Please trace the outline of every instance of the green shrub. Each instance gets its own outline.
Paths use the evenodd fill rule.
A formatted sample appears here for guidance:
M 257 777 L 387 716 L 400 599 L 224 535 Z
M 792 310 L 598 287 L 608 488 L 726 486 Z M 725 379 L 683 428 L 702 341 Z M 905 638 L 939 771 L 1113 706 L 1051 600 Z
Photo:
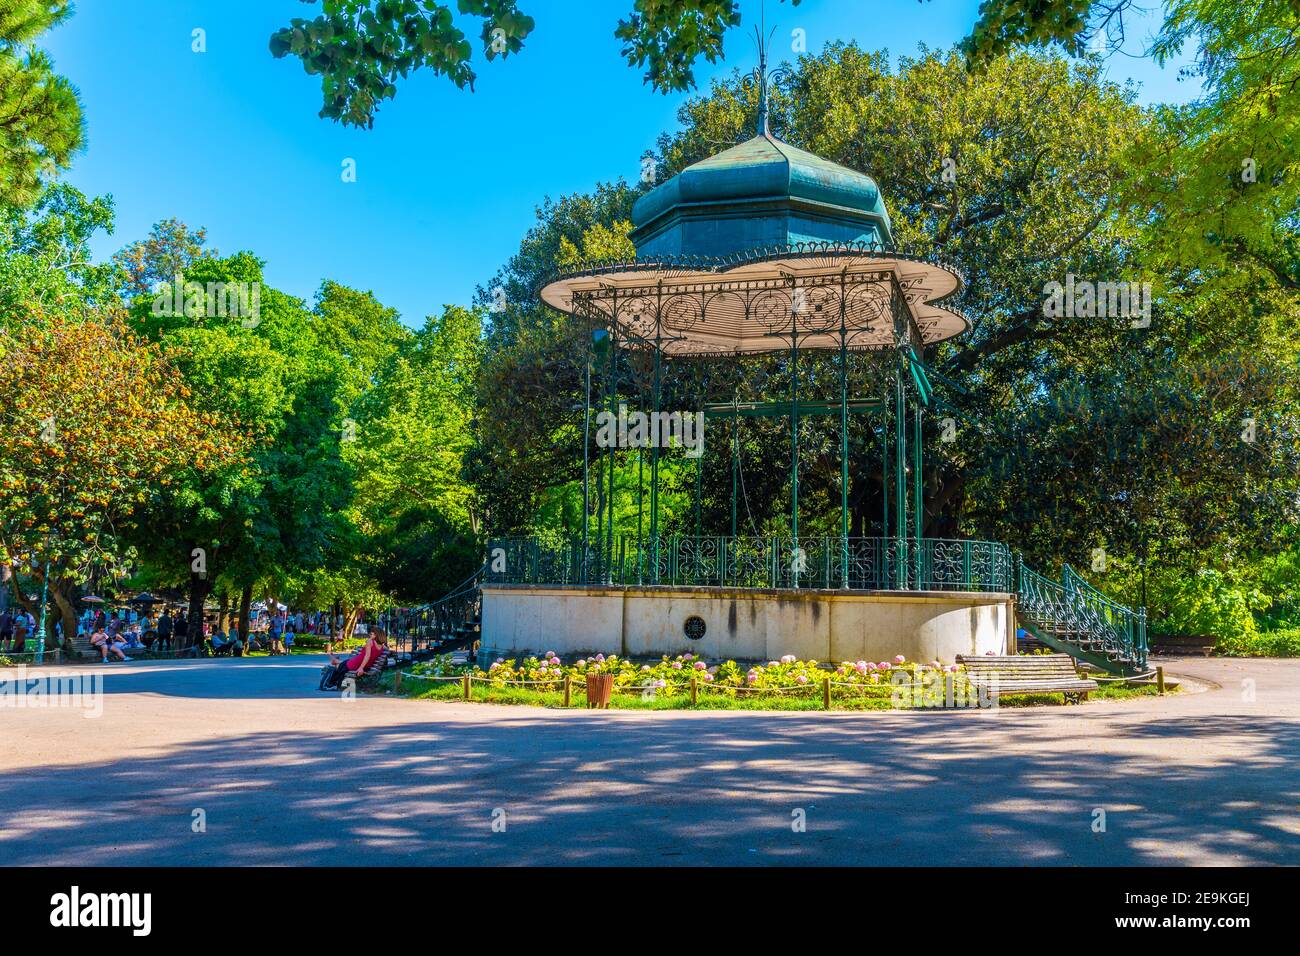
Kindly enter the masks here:
M 1300 657 L 1300 627 L 1286 629 L 1234 635 L 1221 639 L 1215 647 L 1218 653 L 1230 656 L 1257 657 Z
M 1208 567 L 1194 572 L 1159 575 L 1157 599 L 1164 612 L 1152 622 L 1152 630 L 1164 633 L 1214 635 L 1222 640 L 1239 637 L 1251 637 L 1258 629 L 1254 613 L 1269 606 L 1270 599 L 1255 587 L 1232 582 L 1220 571 Z

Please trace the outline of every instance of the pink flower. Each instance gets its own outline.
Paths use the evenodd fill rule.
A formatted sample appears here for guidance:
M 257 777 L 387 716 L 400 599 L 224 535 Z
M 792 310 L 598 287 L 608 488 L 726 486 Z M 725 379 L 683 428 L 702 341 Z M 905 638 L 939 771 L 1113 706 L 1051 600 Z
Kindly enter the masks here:
M 585 659 L 580 659 L 576 661 L 575 667 L 582 667 L 586 665 Z
M 557 656 L 554 651 L 547 651 L 544 656 L 548 659 L 553 658 Z
M 700 671 L 706 670 L 706 664 L 702 661 L 696 661 L 693 666 L 695 670 Z
M 786 664 L 795 663 L 797 659 L 794 655 L 784 655 L 781 659 L 781 664 Z
M 801 684 L 805 684 L 808 682 L 808 678 L 804 675 L 800 674 L 797 678 L 797 682 Z
M 598 662 L 605 662 L 605 656 L 599 652 L 594 659 Z
M 948 670 L 953 673 L 958 672 L 959 668 L 956 664 L 948 666 Z
M 683 660 L 688 661 L 692 661 L 694 658 L 691 653 L 687 653 L 683 655 Z
M 884 671 L 891 670 L 892 666 L 889 662 L 881 662 L 877 665 L 879 670 Z
M 894 659 L 894 664 L 902 664 L 906 661 L 904 655 L 899 654 Z
M 710 682 L 714 680 L 713 674 L 706 673 L 703 678 L 706 682 Z
M 757 682 L 758 676 L 752 672 L 747 675 L 747 682 L 752 684 Z
M 680 661 L 672 663 L 672 668 L 678 670 L 682 669 L 683 665 Z

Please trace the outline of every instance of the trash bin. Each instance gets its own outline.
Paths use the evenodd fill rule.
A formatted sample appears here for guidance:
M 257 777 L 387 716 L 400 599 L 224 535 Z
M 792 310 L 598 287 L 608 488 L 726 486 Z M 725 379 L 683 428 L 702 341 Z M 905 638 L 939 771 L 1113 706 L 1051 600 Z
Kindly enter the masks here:
M 612 674 L 587 674 L 586 679 L 587 699 L 589 708 L 609 709 L 610 705 L 614 678 Z

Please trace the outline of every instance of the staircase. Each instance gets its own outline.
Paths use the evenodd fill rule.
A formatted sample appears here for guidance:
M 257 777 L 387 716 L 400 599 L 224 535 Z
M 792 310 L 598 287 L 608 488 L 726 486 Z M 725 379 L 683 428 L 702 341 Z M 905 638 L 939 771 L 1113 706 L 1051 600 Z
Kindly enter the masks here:
M 1016 565 L 1017 615 L 1020 624 L 1035 642 L 1074 657 L 1113 674 L 1128 676 L 1145 672 L 1147 666 L 1146 608 L 1134 610 L 1114 602 L 1092 586 L 1068 565 L 1064 567 L 1061 582 L 1051 580 L 1025 567 L 1022 558 L 1017 554 Z
M 390 609 L 380 613 L 380 622 L 386 626 L 390 635 L 390 642 L 403 662 L 418 662 L 471 646 L 478 641 L 481 631 L 481 585 L 486 564 L 442 598 L 432 604 L 410 609 Z

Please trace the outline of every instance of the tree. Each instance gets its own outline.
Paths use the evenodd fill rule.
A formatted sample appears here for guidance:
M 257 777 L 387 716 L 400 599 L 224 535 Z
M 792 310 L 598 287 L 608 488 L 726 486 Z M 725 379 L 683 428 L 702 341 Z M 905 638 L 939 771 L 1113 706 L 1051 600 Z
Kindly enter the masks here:
M 62 613 L 64 638 L 70 639 L 78 633 L 70 589 L 97 568 L 121 568 L 132 558 L 125 539 L 154 497 L 191 470 L 200 473 L 225 467 L 241 454 L 238 445 L 213 417 L 196 409 L 177 371 L 160 349 L 131 335 L 118 315 L 104 314 L 71 319 L 53 312 L 11 329 L 0 328 L 0 408 L 4 409 L 0 438 L 0 562 L 45 582 Z
M 122 297 L 129 300 L 151 294 L 157 285 L 173 283 L 177 276 L 188 274 L 201 258 L 219 258 L 218 250 L 206 248 L 206 229 L 192 231 L 179 219 L 170 219 L 154 224 L 147 239 L 135 241 L 113 256 L 113 262 L 122 272 Z
M 47 186 L 31 208 L 0 204 L 0 326 L 33 320 L 47 310 L 73 311 L 96 306 L 109 306 L 116 303 L 114 270 L 111 265 L 95 264 L 89 245 L 96 232 L 112 230 L 113 208 L 110 198 L 91 199 L 65 183 Z
M 1155 211 L 1149 243 L 1167 267 L 1195 258 L 1224 271 L 1244 260 L 1267 269 L 1277 284 L 1293 291 L 1300 289 L 1300 170 L 1295 143 L 1300 136 L 1300 7 L 1289 0 L 1253 0 L 1247 3 L 1223 3 L 1216 0 L 1165 0 L 1163 24 L 1144 52 L 1162 66 L 1193 44 L 1196 58 L 1183 72 L 1204 82 L 1205 94 L 1186 106 L 1160 108 L 1156 127 L 1133 144 L 1128 162 L 1133 174 L 1115 196 L 1140 216 Z M 1115 51 L 1125 45 L 1125 17 L 1140 9 L 1132 0 L 994 0 L 981 6 L 981 18 L 964 46 L 976 69 L 1006 50 L 1021 46 L 1059 46 L 1076 55 L 1099 48 Z
M 0 0 L 0 203 L 21 206 L 30 205 L 39 194 L 42 175 L 57 169 L 66 169 L 82 144 L 84 135 L 80 103 L 71 82 L 55 73 L 49 57 L 33 47 L 38 37 L 67 18 L 71 14 L 70 0 Z
M 371 128 L 381 102 L 395 98 L 399 81 L 423 67 L 448 78 L 459 88 L 472 87 L 477 76 L 471 64 L 472 48 L 464 32 L 455 25 L 451 5 L 430 0 L 322 0 L 322 13 L 313 19 L 296 18 L 270 38 L 270 50 L 275 57 L 297 56 L 308 74 L 322 76 L 322 116 L 352 126 Z M 721 56 L 725 31 L 741 23 L 739 0 L 634 0 L 633 12 L 614 31 L 629 64 L 646 68 L 645 80 L 662 93 L 690 89 L 696 85 L 692 66 L 702 56 L 715 63 Z M 483 21 L 478 36 L 488 61 L 520 52 L 536 22 L 519 10 L 515 0 L 457 0 L 458 13 Z
M 472 421 L 481 357 L 482 313 L 448 306 L 440 317 L 431 317 L 414 337 L 390 357 L 373 385 L 355 405 L 355 440 L 346 444 L 343 456 L 355 475 L 355 496 L 349 513 L 363 539 L 364 566 L 383 589 L 406 601 L 421 602 L 444 592 L 467 575 L 475 562 L 475 535 L 482 525 L 482 509 L 464 478 L 465 459 L 473 445 Z

